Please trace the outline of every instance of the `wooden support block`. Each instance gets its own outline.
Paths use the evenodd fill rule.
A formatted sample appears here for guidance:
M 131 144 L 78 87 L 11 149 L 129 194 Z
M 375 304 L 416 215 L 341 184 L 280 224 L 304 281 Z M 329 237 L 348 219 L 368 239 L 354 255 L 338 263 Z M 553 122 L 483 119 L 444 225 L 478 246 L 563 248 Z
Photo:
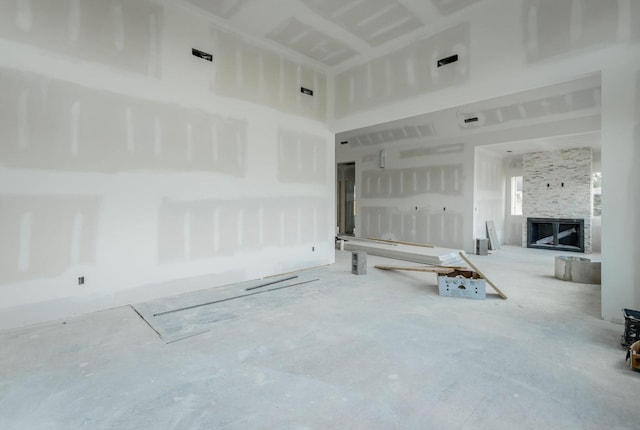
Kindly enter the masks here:
M 464 253 L 465 252 L 460 252 L 459 254 L 462 259 L 476 272 L 497 292 L 502 299 L 506 300 L 507 296 L 489 279 L 468 259 Z

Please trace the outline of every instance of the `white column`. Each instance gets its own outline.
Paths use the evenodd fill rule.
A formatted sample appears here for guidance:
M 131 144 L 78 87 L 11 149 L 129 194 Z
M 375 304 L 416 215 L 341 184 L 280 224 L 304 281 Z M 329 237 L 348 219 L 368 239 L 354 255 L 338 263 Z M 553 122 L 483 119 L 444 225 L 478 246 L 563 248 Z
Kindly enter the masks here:
M 622 50 L 621 55 L 617 56 L 618 61 L 607 65 L 602 72 L 602 172 L 603 176 L 602 241 L 602 317 L 607 320 L 621 322 L 623 318 L 621 308 L 640 309 L 640 83 L 640 63 L 638 59 L 638 49 L 633 50 Z

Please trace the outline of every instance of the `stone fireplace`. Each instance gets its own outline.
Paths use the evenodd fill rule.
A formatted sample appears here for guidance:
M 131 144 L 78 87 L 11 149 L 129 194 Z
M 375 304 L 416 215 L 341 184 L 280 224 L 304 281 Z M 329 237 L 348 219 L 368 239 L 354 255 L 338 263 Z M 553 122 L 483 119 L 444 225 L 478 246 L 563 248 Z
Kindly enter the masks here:
M 527 218 L 527 247 L 534 248 L 549 249 L 578 252 L 584 252 L 584 219 L 534 218 Z
M 592 175 L 592 148 L 577 148 L 566 150 L 524 154 L 523 159 L 523 231 L 522 246 L 527 247 L 591 253 L 592 249 L 591 225 L 592 205 L 591 181 Z

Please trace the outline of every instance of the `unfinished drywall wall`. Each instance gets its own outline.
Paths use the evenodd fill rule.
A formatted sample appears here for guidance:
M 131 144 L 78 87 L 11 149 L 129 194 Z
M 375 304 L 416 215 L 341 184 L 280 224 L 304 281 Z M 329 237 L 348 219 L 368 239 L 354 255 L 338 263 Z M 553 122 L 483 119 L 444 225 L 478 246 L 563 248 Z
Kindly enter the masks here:
M 39 1 L 15 1 L 5 0 L 0 6 L 0 37 L 22 43 L 29 46 L 36 46 L 52 53 L 68 56 L 85 61 L 93 61 L 132 72 L 155 76 L 160 75 L 159 64 L 160 37 L 163 14 L 162 8 L 153 2 L 147 1 L 130 2 L 117 0 L 63 0 L 55 2 Z
M 530 153 L 523 156 L 523 229 L 522 246 L 527 247 L 527 230 L 526 226 L 527 218 L 551 218 L 580 219 L 584 220 L 584 245 L 585 253 L 591 253 L 592 249 L 591 219 L 592 209 L 592 148 L 577 148 L 559 151 Z
M 215 54 L 216 67 L 215 72 L 211 74 L 211 88 L 215 93 L 269 106 L 287 112 L 323 121 L 327 121 L 327 78 L 325 73 L 312 67 L 292 61 L 283 56 L 259 47 L 255 42 L 247 41 L 230 32 L 212 28 L 209 45 Z M 301 87 L 314 91 L 312 96 L 301 93 Z
M 527 61 L 535 62 L 585 49 L 593 46 L 615 42 L 618 36 L 620 14 L 617 0 L 605 2 L 598 0 L 559 1 L 549 0 L 526 0 L 524 8 L 525 45 L 527 49 Z
M 385 137 L 384 143 L 376 144 L 370 143 L 364 144 L 365 140 L 359 139 L 352 145 L 350 139 L 347 145 L 339 144 L 344 136 L 337 135 L 336 154 L 337 162 L 356 160 L 356 196 L 357 200 L 356 235 L 360 237 L 372 237 L 415 242 L 460 249 L 471 246 L 471 224 L 465 216 L 466 208 L 472 200 L 473 148 L 451 142 L 445 144 L 430 141 L 422 137 L 407 136 L 401 133 L 402 139 L 394 139 L 395 133 L 406 128 L 390 123 L 382 131 L 370 130 L 355 131 L 354 136 L 368 135 Z
M 333 138 L 326 125 L 325 74 L 215 26 L 190 8 L 171 3 L 140 0 L 132 4 L 115 1 L 62 2 L 54 7 L 45 2 L 0 2 L 0 44 L 5 54 L 0 59 L 0 249 L 0 328 L 16 326 L 178 293 L 330 263 L 333 259 Z M 190 55 L 193 47 L 214 53 L 214 62 L 208 62 Z M 312 98 L 300 94 L 300 84 L 317 90 Z M 224 50 L 217 52 L 219 40 L 224 40 Z
M 474 238 L 487 238 L 486 221 L 493 221 L 496 229 L 496 233 L 498 237 L 499 245 L 505 242 L 505 189 L 507 180 L 503 158 L 481 148 L 476 148 L 474 163 Z
M 340 118 L 352 113 L 369 109 L 440 89 L 461 84 L 469 78 L 470 68 L 469 55 L 469 24 L 460 24 L 428 38 L 423 39 L 406 47 L 347 70 L 337 75 L 335 81 L 336 118 Z M 437 64 L 439 59 L 455 54 L 459 55 L 459 61 L 439 68 Z
M 243 118 L 226 118 L 201 109 L 189 109 L 174 104 L 151 101 L 116 93 L 84 87 L 38 74 L 8 69 L 0 69 L 0 88 L 5 98 L 0 110 L 0 125 L 5 137 L 0 143 L 0 152 L 5 166 L 16 168 L 33 168 L 66 171 L 112 172 L 138 170 L 206 171 L 241 177 L 247 174 L 247 120 Z

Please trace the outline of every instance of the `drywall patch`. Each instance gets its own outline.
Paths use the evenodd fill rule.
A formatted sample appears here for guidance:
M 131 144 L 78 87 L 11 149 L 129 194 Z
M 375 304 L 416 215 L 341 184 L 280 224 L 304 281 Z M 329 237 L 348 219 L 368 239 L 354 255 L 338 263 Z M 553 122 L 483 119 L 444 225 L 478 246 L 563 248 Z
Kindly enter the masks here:
M 347 1 L 341 0 L 301 0 L 305 5 L 314 10 L 328 20 L 335 22 L 347 31 L 355 35 L 370 44 L 376 46 L 407 34 L 421 27 L 422 23 L 418 20 L 416 16 L 401 3 L 395 0 L 351 0 Z
M 67 0 L 58 2 L 40 1 L 5 1 L 0 3 L 0 37 L 16 41 L 85 60 L 105 64 L 145 75 L 159 70 L 158 58 L 154 54 L 160 44 L 159 26 L 162 20 L 163 8 L 151 1 L 84 0 L 80 2 Z
M 0 91 L 4 96 L 0 106 L 0 164 L 11 167 L 48 169 L 52 170 L 112 172 L 145 169 L 154 170 L 203 171 L 244 178 L 247 171 L 247 120 L 224 118 L 199 110 L 137 99 L 130 97 L 86 88 L 70 83 L 52 80 L 33 74 L 4 69 L 0 73 Z
M 0 196 L 0 267 L 0 283 L 8 283 L 53 277 L 62 274 L 74 265 L 95 263 L 97 242 L 99 198 L 91 196 Z
M 308 66 L 293 62 L 275 53 L 254 45 L 241 39 L 234 34 L 213 28 L 211 32 L 211 42 L 216 58 L 214 65 L 215 69 L 211 76 L 211 90 L 219 95 L 236 98 L 272 107 L 282 111 L 322 121 L 326 121 L 327 109 L 326 99 L 327 83 L 326 74 Z M 300 90 L 301 86 L 313 90 L 313 97 L 301 97 Z
M 291 197 L 287 198 L 257 199 L 248 199 L 240 201 L 222 201 L 212 200 L 181 202 L 165 200 L 159 209 L 158 256 L 159 263 L 164 264 L 229 256 L 242 252 L 250 252 L 274 246 L 283 247 L 318 243 L 322 240 L 326 240 L 328 229 L 327 213 L 328 201 L 322 198 Z
M 327 144 L 324 138 L 304 133 L 281 129 L 278 133 L 278 178 L 281 182 L 288 183 L 297 183 L 302 184 L 306 183 L 321 184 L 326 184 L 327 178 Z
M 334 66 L 344 61 L 357 55 L 356 51 L 340 41 L 293 17 L 269 33 L 267 37 L 283 45 L 304 55 L 312 58 L 329 66 Z
M 525 0 L 523 26 L 525 30 L 525 44 L 527 55 L 527 60 L 532 63 L 592 46 L 613 43 L 617 40 L 619 21 L 618 2 L 612 1 L 591 0 L 569 1 L 560 2 L 552 0 Z
M 426 93 L 466 82 L 470 77 L 469 46 L 469 23 L 463 23 L 430 37 L 419 41 L 405 48 L 342 72 L 336 76 L 335 94 L 336 104 L 336 116 L 341 117 L 356 112 L 405 99 Z M 460 54 L 460 61 L 443 68 L 438 68 L 436 63 L 439 58 L 454 54 Z M 407 67 L 416 68 L 411 73 L 415 80 L 409 80 Z M 369 88 L 376 88 L 371 92 Z

